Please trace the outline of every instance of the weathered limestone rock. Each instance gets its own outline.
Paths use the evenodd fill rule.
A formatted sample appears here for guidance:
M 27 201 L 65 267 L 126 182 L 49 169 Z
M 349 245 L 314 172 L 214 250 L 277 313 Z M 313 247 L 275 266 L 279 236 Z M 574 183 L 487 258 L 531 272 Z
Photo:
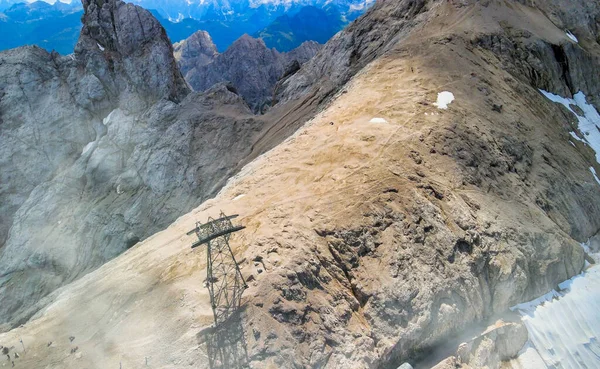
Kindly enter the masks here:
M 458 360 L 455 356 L 451 356 L 433 367 L 430 369 L 457 369 L 461 368 L 461 365 Z
M 520 322 L 499 322 L 491 327 L 485 332 L 471 341 L 461 344 L 458 349 L 456 355 L 460 360 L 464 367 L 487 369 L 497 369 L 501 367 L 502 363 L 516 357 L 519 352 L 528 340 L 528 333 L 524 324 Z
M 174 44 L 174 55 L 179 65 L 181 71 L 184 76 L 192 69 L 196 67 L 200 67 L 212 63 L 219 53 L 208 32 L 199 30 L 186 39 Z
M 129 109 L 135 109 L 137 102 L 131 101 L 140 99 L 148 105 L 163 97 L 177 102 L 182 100 L 189 91 L 173 57 L 173 48 L 160 23 L 146 10 L 138 6 L 117 0 L 84 0 L 83 4 L 85 12 L 82 20 L 83 26 L 80 38 L 75 48 L 75 57 L 80 65 L 98 78 L 109 92 L 109 96 L 121 98 L 120 105 Z

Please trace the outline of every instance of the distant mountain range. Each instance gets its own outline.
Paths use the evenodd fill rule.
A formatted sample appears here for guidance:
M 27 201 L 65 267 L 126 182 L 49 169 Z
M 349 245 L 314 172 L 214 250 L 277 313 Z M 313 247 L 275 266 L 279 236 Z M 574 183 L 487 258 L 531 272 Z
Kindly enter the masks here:
M 62 54 L 72 53 L 81 28 L 81 17 L 83 13 L 81 5 L 77 6 L 58 2 L 53 5 L 41 1 L 36 2 L 13 4 L 0 13 L 0 50 L 13 48 L 24 45 L 33 44 L 51 50 L 53 49 Z
M 184 40 L 198 30 L 208 31 L 219 52 L 223 52 L 236 40 L 244 34 L 262 38 L 267 46 L 282 51 L 288 51 L 309 40 L 323 43 L 347 24 L 365 11 L 375 0 L 243 0 L 239 1 L 215 0 L 132 0 L 132 2 L 149 9 L 165 28 L 169 37 L 173 43 Z M 53 49 L 62 54 L 68 54 L 72 52 L 81 28 L 80 18 L 83 12 L 79 1 L 73 0 L 69 3 L 57 2 L 53 4 L 44 1 L 28 2 L 18 2 L 14 0 L 0 0 L 0 50 L 7 49 L 29 44 L 34 44 L 49 50 Z
M 237 23 L 218 20 L 199 20 L 191 18 L 185 18 L 179 21 L 175 22 L 163 17 L 159 11 L 154 10 L 149 11 L 158 19 L 165 29 L 170 39 L 174 43 L 179 42 L 186 39 L 198 30 L 202 30 L 209 33 L 219 52 L 223 52 L 236 40 L 244 34 L 253 34 L 257 32 L 256 26 L 251 22 L 243 22 Z
M 278 17 L 285 14 L 296 14 L 303 6 L 313 6 L 323 9 L 329 6 L 336 7 L 343 14 L 348 16 L 350 20 L 354 19 L 376 1 L 374 0 L 194 0 L 131 0 L 135 3 L 147 9 L 155 9 L 165 18 L 175 21 L 187 18 L 228 22 L 254 22 L 257 31 L 267 26 Z
M 254 35 L 255 37 L 263 39 L 267 47 L 276 49 L 283 52 L 289 51 L 297 47 L 307 40 L 311 40 L 323 44 L 327 42 L 331 37 L 342 29 L 349 23 L 336 6 L 329 6 L 325 9 L 321 9 L 313 6 L 304 6 L 298 13 L 291 15 L 285 14 L 279 17 L 269 25 Z

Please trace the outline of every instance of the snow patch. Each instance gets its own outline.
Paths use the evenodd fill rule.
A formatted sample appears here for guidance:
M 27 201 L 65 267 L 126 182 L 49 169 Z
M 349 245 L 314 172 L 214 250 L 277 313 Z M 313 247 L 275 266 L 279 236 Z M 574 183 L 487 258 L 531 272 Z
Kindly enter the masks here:
M 600 184 L 600 179 L 597 174 L 594 168 L 595 167 L 591 167 L 589 168 L 593 175 L 597 183 Z
M 376 118 L 378 117 L 372 119 L 371 118 L 370 123 L 388 123 L 388 121 L 383 118 Z
M 110 122 L 112 115 L 116 112 L 116 108 L 115 110 L 111 111 L 108 116 L 105 117 L 102 122 L 105 126 Z
M 565 98 L 540 89 L 541 93 L 551 101 L 561 104 L 575 115 L 578 120 L 578 129 L 583 135 L 583 139 L 579 138 L 574 132 L 570 133 L 572 137 L 589 145 L 596 152 L 596 161 L 600 164 L 600 115 L 593 105 L 587 103 L 586 95 L 582 92 L 575 94 L 573 99 Z M 583 112 L 583 116 L 578 115 L 571 106 L 572 105 L 579 107 Z
M 549 302 L 560 297 L 560 294 L 556 290 L 552 290 L 546 294 L 539 297 L 533 300 L 516 305 L 510 308 L 511 311 L 517 311 L 523 314 L 535 311 L 536 307 L 540 306 L 547 302 Z
M 177 18 L 174 18 L 170 16 L 168 16 L 168 19 L 170 22 L 177 23 L 181 22 L 186 17 L 180 12 L 178 12 Z M 188 4 L 188 5 L 192 5 L 189 1 Z
M 104 49 L 106 48 L 102 47 L 98 42 L 97 44 L 98 48 L 102 51 L 106 50 Z
M 515 369 L 545 369 L 547 368 L 543 360 L 537 351 L 532 345 L 531 341 L 528 341 L 518 354 L 517 358 L 516 358 L 510 362 L 510 366 Z
M 553 291 L 535 300 L 514 306 L 511 310 L 518 310 L 529 333 L 529 342 L 521 351 L 518 357 L 509 363 L 512 368 L 542 369 L 553 368 L 600 368 L 600 362 L 600 315 L 597 310 L 600 305 L 600 266 L 596 265 L 588 269 L 581 274 L 559 284 L 560 291 Z M 588 246 L 583 244 L 583 249 L 596 260 L 600 254 L 593 254 Z
M 81 155 L 83 156 L 84 155 L 92 148 L 95 142 L 96 141 L 91 141 L 93 142 L 89 142 L 84 148 Z
M 436 105 L 439 109 L 447 109 L 449 104 L 455 100 L 454 94 L 448 91 L 444 91 L 439 93 L 438 94 L 437 101 L 432 105 Z
M 567 37 L 568 37 L 573 41 L 576 43 L 578 43 L 579 42 L 576 36 L 568 30 L 566 32 Z

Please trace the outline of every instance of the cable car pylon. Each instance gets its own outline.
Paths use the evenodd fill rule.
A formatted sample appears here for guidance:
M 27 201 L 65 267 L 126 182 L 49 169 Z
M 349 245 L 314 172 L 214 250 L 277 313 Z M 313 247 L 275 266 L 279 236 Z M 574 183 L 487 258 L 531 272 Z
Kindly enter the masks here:
M 222 211 L 220 217 L 215 219 L 209 217 L 207 223 L 202 224 L 197 222 L 196 227 L 187 233 L 187 235 L 197 234 L 198 240 L 190 247 L 195 248 L 207 244 L 207 275 L 206 284 L 209 290 L 211 305 L 213 311 L 215 328 L 223 323 L 239 308 L 243 291 L 248 288 L 228 242 L 232 233 L 242 230 L 245 226 L 234 226 L 231 220 L 239 215 L 226 216 Z

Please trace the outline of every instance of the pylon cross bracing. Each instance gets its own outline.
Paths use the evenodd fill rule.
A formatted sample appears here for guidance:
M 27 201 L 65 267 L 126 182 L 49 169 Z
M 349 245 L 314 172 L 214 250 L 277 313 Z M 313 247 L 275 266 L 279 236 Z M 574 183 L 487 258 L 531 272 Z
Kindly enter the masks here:
M 196 233 L 198 240 L 191 247 L 195 248 L 207 244 L 207 277 L 206 282 L 209 292 L 215 322 L 215 326 L 222 324 L 239 308 L 243 291 L 248 287 L 228 243 L 232 233 L 244 229 L 244 226 L 234 226 L 231 220 L 238 215 L 226 216 L 222 212 L 218 219 L 209 218 L 207 223 L 202 224 L 198 222 L 196 228 L 186 233 L 190 235 Z

